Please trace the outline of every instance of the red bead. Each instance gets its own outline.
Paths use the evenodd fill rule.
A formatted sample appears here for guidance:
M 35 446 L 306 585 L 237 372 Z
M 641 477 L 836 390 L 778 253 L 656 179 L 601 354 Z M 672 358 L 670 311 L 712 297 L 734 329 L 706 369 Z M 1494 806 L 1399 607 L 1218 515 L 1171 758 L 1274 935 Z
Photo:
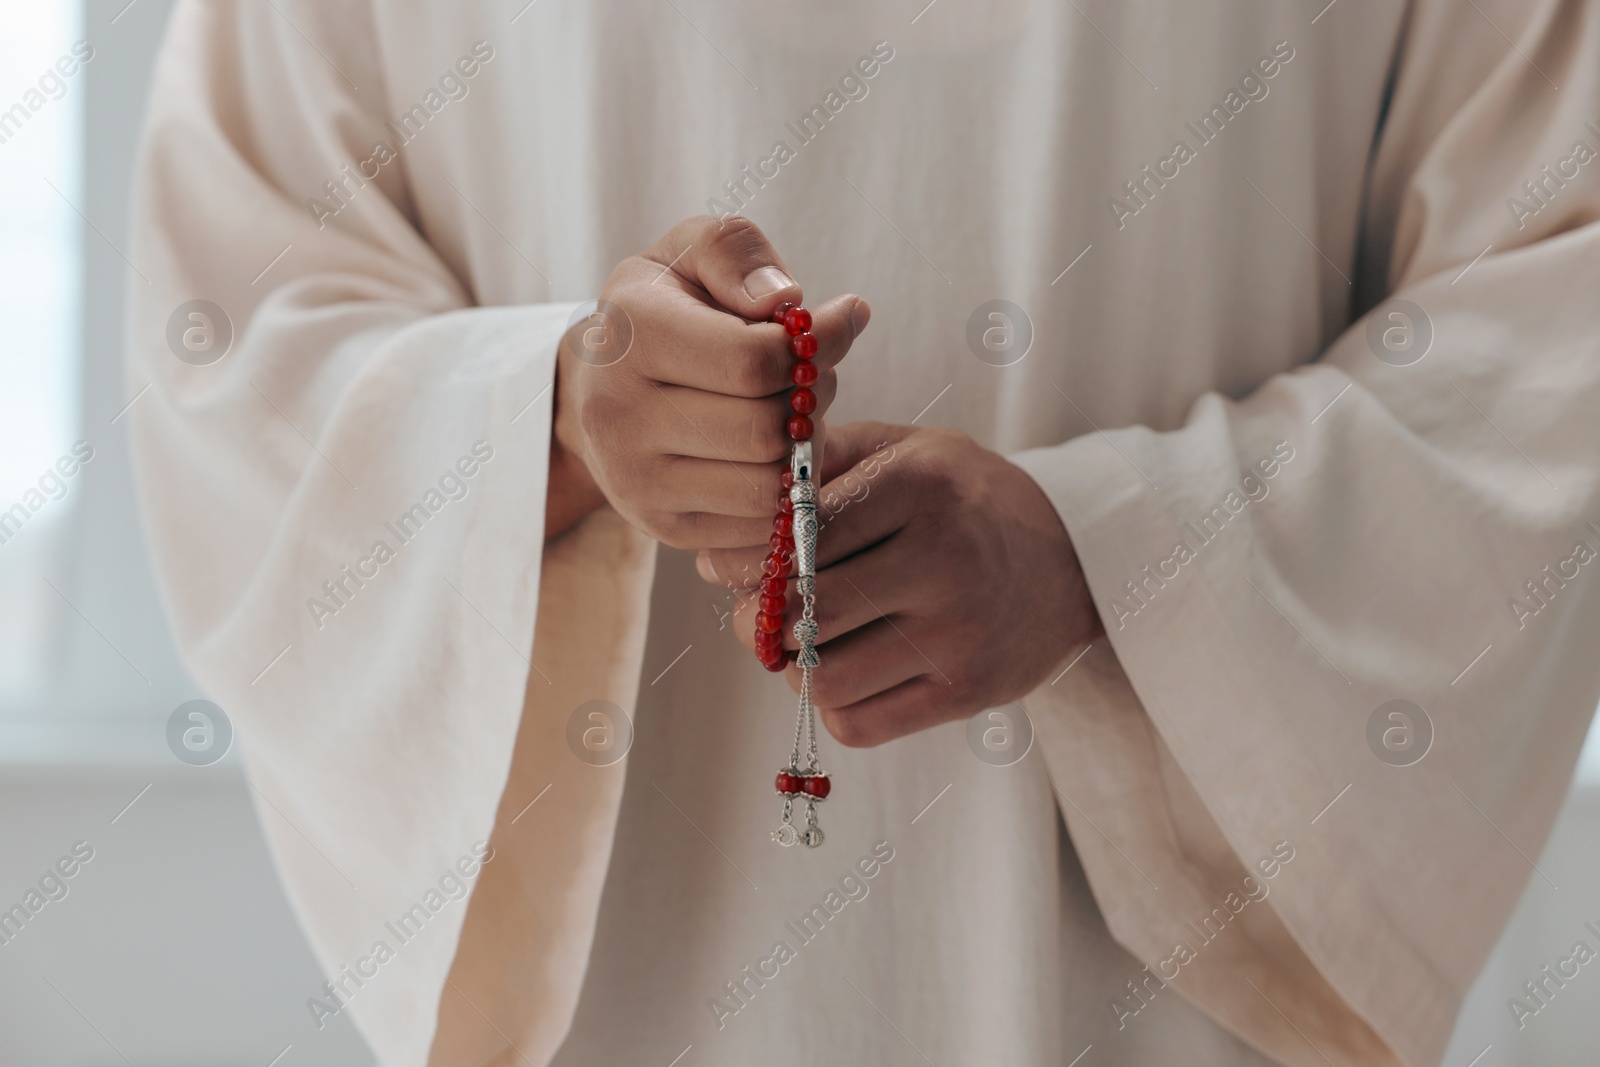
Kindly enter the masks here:
M 778 792 L 784 794 L 795 794 L 800 792 L 800 777 L 785 771 L 781 771 L 776 775 L 775 787 Z
M 801 780 L 801 790 L 806 795 L 820 799 L 827 798 L 831 789 L 831 784 L 828 776 L 823 775 L 804 776 Z
M 781 650 L 783 643 L 783 635 L 779 633 L 769 633 L 757 629 L 754 636 L 755 640 L 755 646 L 758 656 L 769 656 L 773 650 Z
M 784 490 L 792 489 L 794 482 L 793 470 L 787 467 L 782 472 L 780 478 L 781 484 Z
M 786 538 L 792 537 L 793 533 L 793 516 L 779 513 L 774 520 L 774 531 Z
M 777 512 L 784 514 L 792 514 L 794 505 L 792 500 L 786 495 L 780 497 L 777 506 Z
M 820 375 L 819 369 L 811 362 L 799 362 L 793 367 L 791 376 L 794 383 L 799 386 L 808 387 L 816 383 Z
M 769 539 L 769 545 L 774 553 L 787 557 L 793 555 L 795 551 L 795 545 L 792 535 L 787 536 L 775 531 Z
M 786 579 L 782 577 L 764 577 L 760 584 L 761 592 L 766 595 L 785 595 L 787 591 Z
M 773 315 L 773 321 L 780 324 L 784 323 L 787 316 L 797 306 L 790 302 L 784 302 L 779 304 Z
M 790 335 L 802 335 L 811 328 L 813 319 L 810 312 L 802 307 L 796 307 L 787 312 L 783 324 Z
M 757 614 L 756 623 L 757 628 L 767 633 L 776 633 L 781 629 L 782 621 L 780 616 L 762 612 Z
M 813 436 L 814 426 L 811 419 L 807 415 L 797 414 L 791 416 L 787 422 L 787 432 L 792 439 L 798 441 L 808 440 Z
M 780 652 L 774 659 L 762 661 L 763 666 L 770 672 L 776 673 L 784 671 L 788 664 L 788 659 L 787 655 Z
M 817 404 L 816 394 L 808 388 L 798 388 L 790 395 L 790 407 L 796 414 L 809 415 L 816 410 Z
M 812 334 L 800 334 L 792 338 L 791 347 L 795 356 L 802 360 L 809 360 L 814 357 L 818 349 L 818 342 Z
M 763 561 L 763 576 L 769 578 L 777 577 L 786 573 L 787 567 L 780 553 L 773 552 Z
M 759 601 L 760 612 L 781 616 L 786 606 L 786 596 L 770 596 L 762 595 Z

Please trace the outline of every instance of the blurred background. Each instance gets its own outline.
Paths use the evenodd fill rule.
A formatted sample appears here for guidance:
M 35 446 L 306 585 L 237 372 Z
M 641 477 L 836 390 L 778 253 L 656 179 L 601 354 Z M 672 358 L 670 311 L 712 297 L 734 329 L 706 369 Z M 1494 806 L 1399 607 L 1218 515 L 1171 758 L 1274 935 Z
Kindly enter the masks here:
M 0 935 L 0 1066 L 115 1065 L 297 1067 L 374 1062 L 345 1015 L 317 1027 L 305 1004 L 324 981 L 275 878 L 257 820 L 279 816 L 254 804 L 235 751 L 204 767 L 181 762 L 167 745 L 167 719 L 180 704 L 201 696 L 177 660 L 147 563 L 131 479 L 122 415 L 139 400 L 141 384 L 124 380 L 120 337 L 124 286 L 144 283 L 125 257 L 129 176 L 151 70 L 171 4 L 168 0 L 32 0 L 6 5 L 0 16 L 0 309 L 6 343 L 0 349 L 0 913 L 20 902 L 81 841 L 93 852 L 20 932 Z M 1583 939 L 1600 948 L 1585 922 L 1599 924 L 1600 746 L 1592 732 L 1566 805 L 1515 916 L 1469 999 L 1445 1063 L 1450 1067 L 1594 1064 L 1600 1056 L 1600 974 L 1587 967 L 1519 1030 L 1506 1001 Z M 79 441 L 93 449 L 92 458 L 70 477 L 48 476 Z

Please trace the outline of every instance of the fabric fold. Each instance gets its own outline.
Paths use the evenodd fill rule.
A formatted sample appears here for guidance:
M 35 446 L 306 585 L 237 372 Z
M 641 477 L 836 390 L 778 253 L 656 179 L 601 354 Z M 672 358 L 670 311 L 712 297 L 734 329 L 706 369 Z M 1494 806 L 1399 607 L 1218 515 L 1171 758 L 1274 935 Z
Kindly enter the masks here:
M 135 198 L 129 317 L 131 391 L 149 390 L 129 412 L 146 526 L 168 612 L 190 673 L 236 723 L 253 796 L 287 894 L 329 981 L 305 996 L 316 1025 L 348 1010 L 383 1064 L 425 1063 L 473 887 L 509 865 L 488 846 L 505 789 L 529 680 L 541 575 L 555 351 L 575 304 L 478 307 L 415 225 L 399 166 L 357 183 L 348 173 L 383 116 L 373 28 L 358 10 L 324 11 L 321 27 L 341 40 L 337 69 L 268 6 L 183 4 L 175 12 L 152 99 Z M 567 538 L 556 566 L 558 591 L 586 551 L 617 559 L 626 540 L 597 515 Z M 545 856 L 553 880 L 581 898 L 579 871 L 603 868 L 610 840 L 601 832 Z M 615 660 L 560 664 L 563 691 L 607 691 Z M 307 209 L 299 194 L 329 180 L 345 191 L 336 219 Z M 617 799 L 602 790 L 567 809 L 604 824 Z M 631 644 L 601 635 L 628 676 Z M 318 99 L 315 106 L 278 107 L 288 88 Z M 571 596 L 546 627 L 572 626 Z M 575 920 L 569 959 L 593 927 Z
M 1272 378 L 1242 400 L 1207 394 L 1171 432 L 1126 426 L 1014 457 L 1050 496 L 1071 534 L 1108 633 L 1075 670 L 1029 697 L 1075 843 L 1112 932 L 1163 977 L 1235 1032 L 1287 1063 L 1437 1063 L 1462 1000 L 1535 868 L 1593 711 L 1600 678 L 1583 636 L 1600 624 L 1600 588 L 1579 573 L 1600 551 L 1600 441 L 1592 415 L 1600 390 L 1585 293 L 1600 281 L 1600 194 L 1592 184 L 1565 183 L 1537 214 L 1517 210 L 1508 178 L 1570 153 L 1596 96 L 1600 31 L 1592 5 L 1550 2 L 1529 13 L 1521 48 L 1461 48 L 1443 80 L 1428 73 L 1458 37 L 1445 4 L 1419 5 L 1375 162 L 1363 266 L 1382 300 L 1331 344 L 1317 364 Z M 1264 886 L 1263 902 L 1239 909 L 1238 933 L 1212 938 L 1196 927 L 1248 873 Z M 1278 848 L 1294 852 L 1269 882 L 1256 867 Z M 1492 144 L 1500 151 L 1497 169 L 1471 167 Z M 1441 619 L 1436 601 L 1448 595 L 1460 608 Z M 1172 963 L 1180 944 L 1193 949 L 1193 963 Z

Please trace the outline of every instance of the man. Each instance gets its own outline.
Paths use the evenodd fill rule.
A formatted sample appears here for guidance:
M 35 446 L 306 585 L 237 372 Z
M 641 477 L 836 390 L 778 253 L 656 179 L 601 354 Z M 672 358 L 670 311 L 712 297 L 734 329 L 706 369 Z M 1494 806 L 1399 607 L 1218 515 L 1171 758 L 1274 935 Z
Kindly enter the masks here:
M 1600 686 L 1585 642 L 1600 610 L 1588 564 L 1600 547 L 1594 334 L 1600 21 L 1588 2 L 1110 5 L 932 6 L 480 3 L 445 6 L 192 4 L 178 8 L 153 98 L 139 197 L 131 376 L 152 395 L 132 412 L 148 523 L 176 629 L 197 678 L 237 717 L 278 864 L 330 980 L 307 995 L 308 1027 L 349 1012 L 384 1064 L 794 1063 L 1433 1064 L 1548 831 Z M 825 422 L 817 683 L 834 786 L 821 849 L 777 849 L 771 778 L 789 751 L 794 695 L 750 656 L 750 588 L 778 495 L 787 358 L 773 308 L 803 298 L 814 308 Z M 176 360 L 163 339 L 174 307 L 208 299 L 238 330 L 220 361 Z M 475 881 L 466 905 L 430 891 L 456 864 Z

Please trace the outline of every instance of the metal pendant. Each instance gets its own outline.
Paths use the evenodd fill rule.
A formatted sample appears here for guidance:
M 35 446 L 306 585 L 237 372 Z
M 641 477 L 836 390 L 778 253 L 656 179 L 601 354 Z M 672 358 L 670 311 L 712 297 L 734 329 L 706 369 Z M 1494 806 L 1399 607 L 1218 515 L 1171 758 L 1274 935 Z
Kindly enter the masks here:
M 787 848 L 801 842 L 812 848 L 820 846 L 825 838 L 817 820 L 817 804 L 827 799 L 832 783 L 819 764 L 816 734 L 816 712 L 812 697 L 812 672 L 821 660 L 814 645 L 819 631 L 815 618 L 815 573 L 817 534 L 817 493 L 810 440 L 795 443 L 791 463 L 793 482 L 789 497 L 792 504 L 797 575 L 794 589 L 803 599 L 803 611 L 792 631 L 800 648 L 795 661 L 802 674 L 794 744 L 789 766 L 779 771 L 776 781 L 777 792 L 785 798 L 780 826 L 772 833 L 773 840 Z M 797 801 L 805 805 L 805 828 L 795 826 L 794 809 Z

